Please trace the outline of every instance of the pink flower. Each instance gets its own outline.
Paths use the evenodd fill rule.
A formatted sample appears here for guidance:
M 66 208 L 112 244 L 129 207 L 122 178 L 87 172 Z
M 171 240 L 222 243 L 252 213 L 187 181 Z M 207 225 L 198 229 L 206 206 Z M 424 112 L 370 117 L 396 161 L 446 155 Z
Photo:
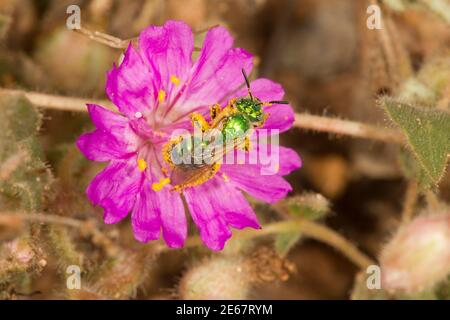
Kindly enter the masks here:
M 119 109 L 120 115 L 96 105 L 88 104 L 88 111 L 97 130 L 82 135 L 77 142 L 78 147 L 89 160 L 107 162 L 106 168 L 95 177 L 87 189 L 87 195 L 94 205 L 100 205 L 104 210 L 104 221 L 108 224 L 117 223 L 131 213 L 132 226 L 136 239 L 142 242 L 159 239 L 161 231 L 168 246 L 175 248 L 182 247 L 187 235 L 187 224 L 182 197 L 184 197 L 194 222 L 199 227 L 201 238 L 208 247 L 214 250 L 221 250 L 231 235 L 230 227 L 241 229 L 247 227 L 260 228 L 256 215 L 241 191 L 266 202 L 272 203 L 285 197 L 293 188 L 281 177 L 300 167 L 302 161 L 293 150 L 279 147 L 279 169 L 277 175 L 260 175 L 261 164 L 223 164 L 216 175 L 201 185 L 184 189 L 182 194 L 171 188 L 161 150 L 174 130 L 181 128 L 193 129 L 189 117 L 194 112 L 207 114 L 211 105 L 219 103 L 223 106 L 232 98 L 247 96 L 241 69 L 250 74 L 252 67 L 252 55 L 240 48 L 233 48 L 233 39 L 224 27 L 215 27 L 207 33 L 202 49 L 197 60 L 192 59 L 194 44 L 192 29 L 183 22 L 168 21 L 162 27 L 150 26 L 139 35 L 137 50 L 130 44 L 119 67 L 115 66 L 107 75 L 106 94 Z M 273 105 L 264 107 L 264 111 L 270 114 L 263 128 L 284 131 L 292 127 L 294 115 L 290 105 Z M 282 100 L 284 92 L 280 85 L 266 79 L 259 79 L 251 83 L 252 94 L 262 101 Z

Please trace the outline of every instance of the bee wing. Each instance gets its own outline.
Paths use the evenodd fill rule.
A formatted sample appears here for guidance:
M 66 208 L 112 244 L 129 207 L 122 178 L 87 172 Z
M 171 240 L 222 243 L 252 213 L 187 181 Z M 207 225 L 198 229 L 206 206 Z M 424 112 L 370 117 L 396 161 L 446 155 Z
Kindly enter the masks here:
M 212 165 L 204 165 L 200 167 L 194 167 L 178 166 L 173 169 L 170 176 L 171 184 L 175 187 L 182 189 L 186 187 L 190 187 L 198 185 L 206 181 L 210 178 L 216 173 L 216 168 Z
M 231 143 L 230 143 L 220 146 L 222 147 L 214 150 L 218 152 L 214 152 L 211 156 L 210 154 L 211 160 L 209 158 L 207 163 L 215 163 L 222 162 L 222 161 L 224 157 L 228 152 L 232 151 L 236 148 L 243 148 L 245 145 L 245 136 Z

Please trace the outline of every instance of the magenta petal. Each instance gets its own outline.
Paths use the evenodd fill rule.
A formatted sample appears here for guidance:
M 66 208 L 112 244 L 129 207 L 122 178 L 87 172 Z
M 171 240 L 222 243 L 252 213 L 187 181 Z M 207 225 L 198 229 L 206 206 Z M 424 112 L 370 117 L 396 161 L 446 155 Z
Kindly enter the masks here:
M 302 161 L 299 155 L 292 149 L 280 146 L 279 147 L 279 162 L 280 164 L 279 169 L 277 174 L 282 176 L 290 174 L 293 171 L 301 167 L 302 165 Z
M 231 48 L 233 44 L 233 38 L 224 27 L 219 26 L 209 30 L 206 35 L 200 55 L 193 68 L 191 87 L 196 88 L 200 86 L 209 79 L 214 76 L 215 71 L 220 67 L 220 63 Z
M 77 146 L 80 150 L 89 160 L 100 161 L 106 161 L 128 157 L 132 153 L 136 151 L 138 143 L 137 137 L 130 128 L 128 119 L 113 112 L 99 106 L 90 104 L 88 108 L 89 113 L 93 122 L 97 128 L 95 131 L 81 135 L 77 141 Z
M 124 127 L 128 124 L 128 119 L 119 114 L 116 113 L 101 106 L 93 104 L 87 104 L 87 109 L 92 121 L 97 129 L 111 131 L 111 128 L 119 126 Z
M 144 185 L 139 193 L 137 194 L 135 203 L 131 218 L 133 230 L 135 237 L 138 241 L 145 243 L 151 240 L 157 240 L 160 236 L 161 226 L 160 211 L 158 207 L 158 203 L 155 200 L 154 191 L 150 189 L 150 185 Z
M 221 172 L 225 173 L 234 185 L 238 188 L 246 192 L 256 198 L 269 203 L 273 203 L 282 199 L 286 196 L 288 192 L 292 191 L 292 188 L 289 183 L 280 176 L 276 174 L 272 175 L 261 175 L 261 171 L 262 167 L 258 165 L 240 164 L 229 165 L 228 163 L 221 166 Z
M 262 101 L 266 102 L 276 100 L 283 100 L 285 93 L 283 87 L 279 84 L 268 79 L 263 78 L 259 78 L 251 82 L 250 86 L 253 95 Z M 238 97 L 247 96 L 247 88 L 242 88 L 237 94 Z
M 104 222 L 108 224 L 112 224 L 116 223 L 125 217 L 130 212 L 134 205 L 136 196 L 140 190 L 143 178 L 143 174 L 138 169 L 133 158 L 128 161 L 113 161 L 102 171 L 94 178 L 88 187 L 87 192 L 88 197 L 94 205 L 100 205 L 104 210 Z
M 165 188 L 157 192 L 151 189 L 151 184 L 149 183 L 144 185 L 141 191 L 138 195 L 132 215 L 132 221 L 133 229 L 136 239 L 144 243 L 153 240 L 159 239 L 161 228 L 162 226 L 163 236 L 168 246 L 172 248 L 178 248 L 182 247 L 187 236 L 187 223 L 183 204 L 180 195 L 176 192 L 172 192 Z
M 153 65 L 160 75 L 162 83 L 162 88 L 168 92 L 175 85 L 170 81 L 172 76 L 177 78 L 182 82 L 187 80 L 189 71 L 192 66 L 192 54 L 194 46 L 194 37 L 191 29 L 186 23 L 178 21 L 167 21 L 162 27 L 158 26 L 150 26 L 142 32 L 139 37 L 139 47 L 143 57 L 144 57 L 149 65 Z
M 211 185 L 206 187 L 210 190 L 210 196 L 213 201 L 213 207 L 219 212 L 221 212 L 229 226 L 239 229 L 249 227 L 257 229 L 261 228 L 256 215 L 253 209 L 245 198 L 241 191 L 238 190 L 234 185 L 219 178 L 216 178 L 207 183 Z
M 293 124 L 295 119 L 295 115 L 293 110 L 291 106 L 289 105 L 273 104 L 275 105 L 268 106 L 263 109 L 270 115 L 264 124 L 263 129 L 274 129 L 279 130 L 280 133 L 286 131 L 291 128 Z
M 134 118 L 136 112 L 140 112 L 144 115 L 147 115 L 155 104 L 160 80 L 159 75 L 153 71 L 152 66 L 146 65 L 141 57 L 134 47 L 130 44 L 124 55 L 124 58 L 119 67 L 114 66 L 107 74 L 106 92 L 111 101 L 119 108 L 119 110 L 130 118 Z
M 155 193 L 159 200 L 160 210 L 163 232 L 163 237 L 167 245 L 172 248 L 178 248 L 183 247 L 187 234 L 187 224 L 183 202 L 179 193 L 172 191 L 171 192 L 169 186 Z
M 244 78 L 242 74 L 242 69 L 246 70 L 247 73 L 250 73 L 253 66 L 252 55 L 241 48 L 235 48 L 229 50 L 219 62 L 216 66 L 214 72 L 200 81 L 197 77 L 192 79 L 192 84 L 189 88 L 189 94 L 187 95 L 189 103 L 196 102 L 202 105 L 209 105 L 220 102 L 224 98 L 228 97 L 230 93 L 235 92 L 244 82 Z M 199 77 L 204 75 L 200 74 Z
M 239 87 L 244 84 L 244 79 L 242 73 L 242 68 L 249 74 L 253 66 L 253 56 L 246 51 L 240 48 L 231 48 L 233 41 L 232 37 L 224 27 L 217 27 L 212 29 L 207 33 L 201 53 L 192 70 L 190 83 L 184 96 L 184 100 L 177 104 L 176 114 L 186 114 L 192 112 L 193 108 L 201 106 L 209 106 L 222 100 L 238 90 Z
M 211 249 L 217 251 L 222 250 L 226 242 L 232 235 L 232 234 L 228 227 L 225 219 L 222 215 L 214 206 L 216 199 L 214 191 L 212 189 L 217 186 L 208 182 L 194 188 L 188 188 L 183 192 L 192 217 L 195 223 L 199 227 L 201 239 Z

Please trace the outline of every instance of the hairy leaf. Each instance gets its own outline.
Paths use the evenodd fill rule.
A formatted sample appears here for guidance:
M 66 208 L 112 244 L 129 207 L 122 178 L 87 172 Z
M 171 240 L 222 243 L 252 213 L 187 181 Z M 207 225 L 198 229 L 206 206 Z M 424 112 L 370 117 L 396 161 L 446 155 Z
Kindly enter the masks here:
M 450 151 L 450 114 L 442 111 L 421 108 L 399 102 L 389 98 L 384 98 L 382 103 L 391 120 L 397 124 L 403 131 L 407 138 L 408 144 L 423 171 L 426 175 L 428 180 L 436 185 L 442 177 L 446 166 L 448 155 Z

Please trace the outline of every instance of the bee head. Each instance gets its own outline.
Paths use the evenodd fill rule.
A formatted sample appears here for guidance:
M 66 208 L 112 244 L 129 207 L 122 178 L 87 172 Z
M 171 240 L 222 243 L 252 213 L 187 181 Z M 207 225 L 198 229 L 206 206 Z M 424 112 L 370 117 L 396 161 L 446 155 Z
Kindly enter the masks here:
M 252 123 L 261 123 L 264 119 L 264 113 L 262 109 L 262 105 L 261 101 L 256 98 L 250 99 L 252 98 L 241 98 L 236 101 L 236 106 L 237 110 L 241 113 Z

